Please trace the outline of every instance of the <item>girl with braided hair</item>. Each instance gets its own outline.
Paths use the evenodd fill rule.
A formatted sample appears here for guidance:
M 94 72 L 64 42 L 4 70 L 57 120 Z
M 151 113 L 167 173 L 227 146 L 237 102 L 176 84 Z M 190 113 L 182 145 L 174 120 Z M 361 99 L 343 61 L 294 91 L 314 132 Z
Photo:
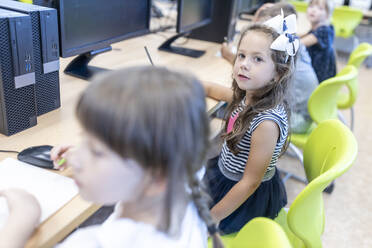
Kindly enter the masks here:
M 80 97 L 76 109 L 77 117 L 84 130 L 82 144 L 78 147 L 61 146 L 53 149 L 50 155 L 55 162 L 63 158 L 67 161 L 64 165 L 72 167 L 76 183 L 79 187 L 80 195 L 87 200 L 104 205 L 116 204 L 115 212 L 102 224 L 79 229 L 57 247 L 166 247 L 207 247 L 207 229 L 213 238 L 214 247 L 223 247 L 209 212 L 208 204 L 199 181 L 196 175 L 205 160 L 209 134 L 209 122 L 207 116 L 204 89 L 197 79 L 191 76 L 157 67 L 136 67 L 107 73 L 97 78 Z M 38 216 L 38 203 L 30 197 L 16 197 L 26 193 L 13 190 L 1 192 L 12 206 L 8 223 L 4 228 L 7 235 L 0 235 L 0 242 L 7 247 L 23 247 L 22 243 L 18 244 L 14 241 L 24 242 L 31 233 Z M 25 226 L 23 219 L 28 219 L 30 224 Z M 17 226 L 16 220 L 23 220 Z M 19 229 L 25 230 L 20 234 Z

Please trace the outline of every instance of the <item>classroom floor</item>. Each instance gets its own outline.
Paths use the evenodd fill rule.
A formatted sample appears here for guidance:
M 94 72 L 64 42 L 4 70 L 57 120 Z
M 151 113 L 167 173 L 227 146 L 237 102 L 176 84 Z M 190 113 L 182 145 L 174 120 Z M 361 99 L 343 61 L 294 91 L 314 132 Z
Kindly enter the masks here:
M 372 172 L 372 151 L 371 147 L 372 141 L 372 103 L 371 99 L 372 87 L 372 70 L 362 66 L 359 72 L 359 94 L 354 109 L 355 113 L 354 126 L 354 133 L 358 142 L 359 149 L 357 158 L 352 168 L 337 180 L 332 194 L 323 193 L 325 208 L 325 230 L 323 236 L 323 247 L 335 247 L 340 248 L 345 247 L 372 248 L 372 188 L 371 184 Z M 296 175 L 304 175 L 304 171 L 302 165 L 295 159 L 284 155 L 279 162 L 279 167 L 296 173 Z M 306 186 L 291 179 L 286 182 L 286 187 L 288 195 L 288 208 L 295 198 L 298 193 Z M 338 56 L 338 71 L 346 65 L 346 58 Z M 349 117 L 349 111 L 343 111 L 344 117 Z

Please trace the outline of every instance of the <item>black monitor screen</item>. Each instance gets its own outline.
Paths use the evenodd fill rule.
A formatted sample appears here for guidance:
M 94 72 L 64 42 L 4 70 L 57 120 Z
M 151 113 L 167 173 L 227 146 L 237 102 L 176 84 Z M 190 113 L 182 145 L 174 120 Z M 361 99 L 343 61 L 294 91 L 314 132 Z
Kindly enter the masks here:
M 190 31 L 194 29 L 207 24 L 211 21 L 212 11 L 212 0 L 178 0 L 178 9 L 177 32 L 180 33 Z
M 112 0 L 108 1 L 100 0 L 59 0 L 58 7 L 60 19 L 61 39 L 61 57 L 67 57 L 106 47 L 115 42 L 131 37 L 137 36 L 148 32 L 149 28 L 150 0 Z

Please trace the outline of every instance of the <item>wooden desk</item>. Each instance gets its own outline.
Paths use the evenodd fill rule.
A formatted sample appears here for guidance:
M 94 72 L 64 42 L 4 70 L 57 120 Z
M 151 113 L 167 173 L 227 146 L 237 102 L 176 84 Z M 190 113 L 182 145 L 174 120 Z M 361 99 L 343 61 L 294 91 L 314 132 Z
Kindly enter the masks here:
M 364 10 L 363 13 L 363 18 L 361 22 L 362 24 L 367 25 L 371 25 L 372 21 L 372 10 Z
M 363 16 L 366 18 L 371 19 L 372 17 L 372 10 L 364 10 L 363 12 Z
M 143 47 L 147 45 L 155 65 L 189 71 L 193 73 L 201 79 L 221 83 L 229 84 L 231 80 L 231 66 L 221 58 L 215 56 L 220 47 L 218 44 L 194 40 L 190 40 L 183 46 L 205 50 L 207 51 L 203 57 L 196 59 L 158 51 L 157 48 L 165 39 L 162 35 L 170 36 L 172 34 L 166 33 L 161 35 L 157 34 L 152 34 L 124 41 L 113 45 L 113 51 L 97 56 L 90 64 L 110 69 L 116 69 L 129 66 L 138 65 L 150 65 Z M 9 137 L 0 134 L 0 149 L 19 151 L 31 146 L 44 145 L 70 144 L 75 145 L 79 143 L 80 137 L 79 133 L 81 129 L 75 117 L 75 105 L 79 95 L 86 87 L 89 83 L 85 81 L 72 77 L 60 72 L 61 104 L 61 108 L 46 114 L 38 118 L 38 124 L 34 127 Z M 26 247 L 51 247 L 62 239 L 97 210 L 99 206 L 94 205 L 83 200 L 77 196 L 56 213 L 43 223 L 39 227 L 29 241 Z M 61 72 L 72 59 L 72 58 L 61 59 Z M 13 154 L 0 153 L 0 160 L 10 157 L 17 157 Z M 212 129 L 219 128 L 220 122 L 212 122 Z M 216 102 L 212 100 L 206 100 L 210 109 Z M 61 173 L 68 176 L 71 175 L 71 170 L 69 169 Z

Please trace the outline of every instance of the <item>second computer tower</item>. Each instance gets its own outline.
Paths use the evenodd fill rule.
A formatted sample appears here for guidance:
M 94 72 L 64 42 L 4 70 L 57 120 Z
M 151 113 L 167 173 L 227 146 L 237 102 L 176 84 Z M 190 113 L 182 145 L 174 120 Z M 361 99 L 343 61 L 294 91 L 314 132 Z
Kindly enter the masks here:
M 54 9 L 28 4 L 10 0 L 0 0 L 0 8 L 15 11 L 22 13 L 27 14 L 31 17 L 32 27 L 32 34 L 33 50 L 35 61 L 36 91 L 36 100 L 37 114 L 38 116 L 56 109 L 60 107 L 60 94 L 59 71 L 59 47 L 58 24 L 58 20 L 57 11 Z
M 35 84 L 34 62 L 32 45 L 31 24 L 31 18 L 27 15 L 21 14 L 16 12 L 0 9 L 0 132 L 6 135 L 11 135 L 36 125 Z

